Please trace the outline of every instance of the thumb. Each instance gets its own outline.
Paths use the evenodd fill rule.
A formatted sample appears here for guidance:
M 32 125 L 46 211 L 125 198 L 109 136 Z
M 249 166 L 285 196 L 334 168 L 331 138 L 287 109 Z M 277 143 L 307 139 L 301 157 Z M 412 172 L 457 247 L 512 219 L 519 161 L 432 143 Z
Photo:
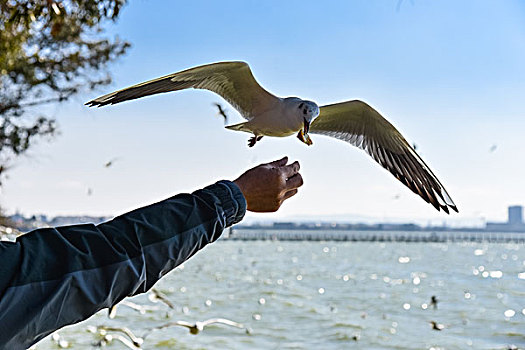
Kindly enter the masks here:
M 273 161 L 273 162 L 268 163 L 268 164 L 276 167 L 280 167 L 286 165 L 288 161 L 288 157 L 286 156 L 282 158 L 283 159 Z

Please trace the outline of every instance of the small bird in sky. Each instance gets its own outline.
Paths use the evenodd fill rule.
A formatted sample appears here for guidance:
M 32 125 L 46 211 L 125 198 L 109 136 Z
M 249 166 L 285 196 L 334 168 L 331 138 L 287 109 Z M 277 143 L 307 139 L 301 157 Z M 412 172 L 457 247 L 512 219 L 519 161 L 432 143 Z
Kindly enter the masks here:
M 226 113 L 221 104 L 218 103 L 214 103 L 214 104 L 218 109 L 218 114 L 222 116 L 224 119 L 224 124 L 226 125 L 228 122 L 228 117 Z
M 115 162 L 116 161 L 120 158 L 118 157 L 114 157 L 116 158 L 113 158 L 108 161 L 104 164 L 104 167 L 108 168 L 112 166 Z
M 491 153 L 495 152 L 498 146 L 496 145 L 498 144 L 493 144 L 489 149 L 489 153 Z
M 210 319 L 202 322 L 198 321 L 193 324 L 185 321 L 179 321 L 169 322 L 157 327 L 156 327 L 151 330 L 158 329 L 162 329 L 174 326 L 182 326 L 188 328 L 190 333 L 195 335 L 201 332 L 206 327 L 213 324 L 223 324 L 237 328 L 244 329 L 248 332 L 250 331 L 242 324 L 227 319 L 221 318 L 213 318 L 215 319 Z
M 374 109 L 363 101 L 354 100 L 327 105 L 320 107 L 314 102 L 295 97 L 281 98 L 273 95 L 257 83 L 247 63 L 243 62 L 219 62 L 192 68 L 138 84 L 97 98 L 86 103 L 89 106 L 103 106 L 122 102 L 150 95 L 192 88 L 209 90 L 218 94 L 231 104 L 248 121 L 237 124 L 226 126 L 227 129 L 247 132 L 253 135 L 247 144 L 252 147 L 265 136 L 284 137 L 296 134 L 300 141 L 308 145 L 313 145 L 309 133 L 333 137 L 349 143 L 365 151 L 377 162 L 415 193 L 439 210 L 449 213 L 449 208 L 457 212 L 457 207 L 439 180 L 397 129 Z

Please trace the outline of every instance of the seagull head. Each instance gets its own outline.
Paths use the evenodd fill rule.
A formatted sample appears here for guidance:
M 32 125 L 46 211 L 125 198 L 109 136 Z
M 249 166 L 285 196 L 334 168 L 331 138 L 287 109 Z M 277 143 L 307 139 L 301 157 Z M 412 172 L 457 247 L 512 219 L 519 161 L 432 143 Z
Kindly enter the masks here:
M 290 101 L 295 109 L 297 115 L 301 121 L 302 127 L 299 131 L 298 138 L 303 142 L 310 146 L 313 143 L 310 138 L 308 134 L 310 127 L 311 122 L 319 115 L 320 111 L 318 105 L 314 102 L 297 98 L 290 98 Z

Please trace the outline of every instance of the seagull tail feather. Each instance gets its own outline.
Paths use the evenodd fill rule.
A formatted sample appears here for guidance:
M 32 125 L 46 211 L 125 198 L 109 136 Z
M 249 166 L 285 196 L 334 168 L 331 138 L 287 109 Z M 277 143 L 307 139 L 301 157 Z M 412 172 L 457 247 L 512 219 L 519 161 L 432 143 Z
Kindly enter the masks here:
M 247 127 L 248 122 L 244 122 L 242 123 L 236 124 L 224 127 L 227 129 L 238 131 L 242 131 L 250 133 L 254 133 L 253 132 L 249 127 Z

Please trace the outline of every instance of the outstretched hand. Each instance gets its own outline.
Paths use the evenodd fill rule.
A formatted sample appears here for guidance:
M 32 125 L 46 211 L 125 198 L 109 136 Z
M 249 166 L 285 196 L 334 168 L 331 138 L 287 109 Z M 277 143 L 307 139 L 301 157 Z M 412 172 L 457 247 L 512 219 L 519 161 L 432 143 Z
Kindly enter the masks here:
M 270 163 L 260 165 L 247 171 L 238 178 L 234 182 L 241 190 L 247 202 L 247 210 L 255 212 L 274 212 L 278 210 L 283 202 L 297 193 L 299 187 L 303 185 L 303 181 L 302 177 L 299 173 L 300 166 L 297 161 L 288 165 L 288 156 L 281 159 Z

